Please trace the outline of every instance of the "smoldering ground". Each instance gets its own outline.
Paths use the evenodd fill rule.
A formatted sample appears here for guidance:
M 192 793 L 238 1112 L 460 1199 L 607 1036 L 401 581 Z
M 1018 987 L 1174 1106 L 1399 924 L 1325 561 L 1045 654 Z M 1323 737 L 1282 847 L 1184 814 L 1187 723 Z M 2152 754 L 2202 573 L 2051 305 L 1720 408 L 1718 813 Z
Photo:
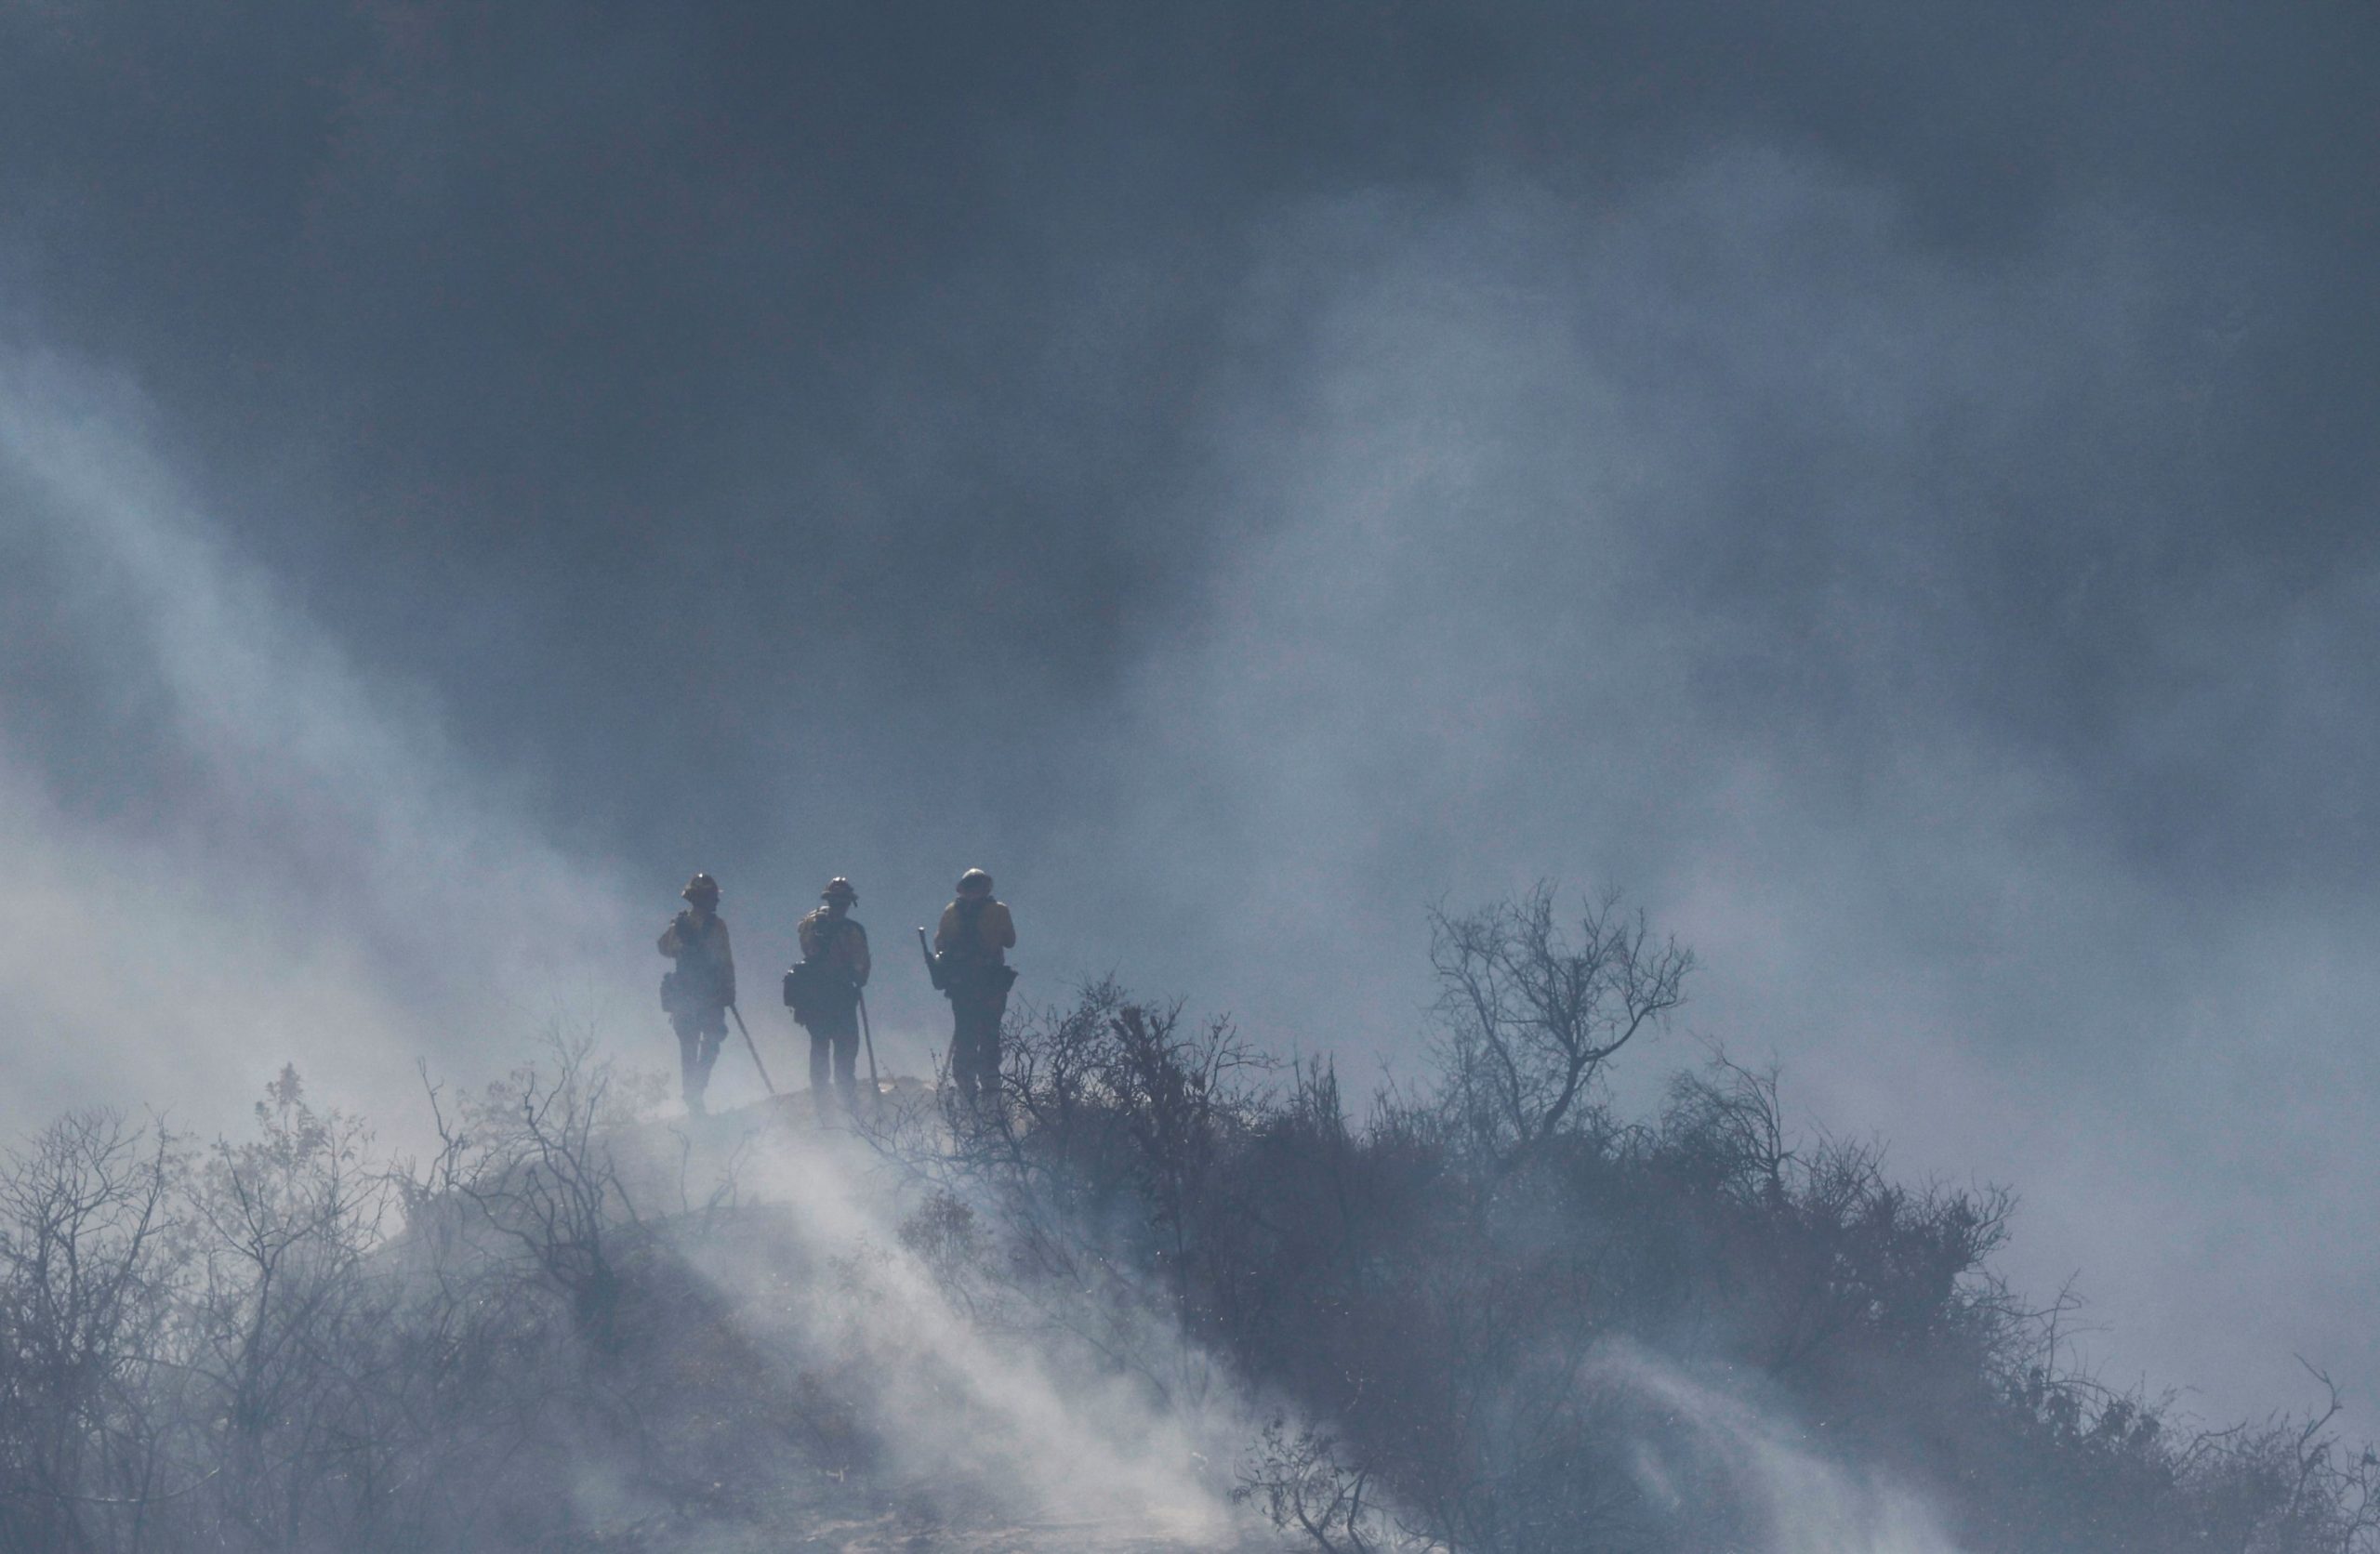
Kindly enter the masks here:
M 857 1134 L 809 1129 L 807 1097 L 697 1122 L 652 1115 L 665 1089 L 563 1040 L 477 1095 L 431 1082 L 432 1154 L 388 1170 L 359 1120 L 314 1106 L 294 1072 L 272 1084 L 249 1132 L 207 1148 L 100 1114 L 69 1117 L 1 1162 L 0 1541 L 27 1547 L 351 1548 L 900 1547 L 1467 1548 L 2028 1550 L 2039 1547 L 2362 1550 L 2375 1530 L 2373 1467 L 2321 1418 L 2205 1432 L 2073 1370 L 2055 1327 L 2010 1300 L 1985 1265 L 2006 1229 L 2004 1198 L 1893 1181 L 1871 1148 L 1801 1136 L 1767 1076 L 1724 1061 L 1676 1081 L 1658 1114 L 1630 1121 L 1559 1085 L 1561 1041 L 1514 1021 L 1539 995 L 1514 982 L 1455 1020 L 1433 1085 L 1350 1117 L 1327 1063 L 1273 1072 L 1229 1025 L 1137 1002 L 1109 982 L 1019 1019 L 1005 1108 L 990 1115 L 901 1086 Z M 1443 975 L 1539 954 L 1547 919 L 1531 907 L 1440 925 Z M 1593 1003 L 1659 1008 L 1669 981 L 1597 975 Z M 1594 964 L 1683 967 L 1669 952 L 1606 939 Z
M 745 1340 L 735 1363 L 762 1370 L 767 1388 L 800 1401 L 810 1435 L 782 1442 L 784 1472 L 722 1490 L 762 1509 L 760 1528 L 799 1526 L 821 1547 L 888 1545 L 907 1536 L 946 1547 L 1280 1547 L 1259 1520 L 1231 1505 L 1232 1476 L 1248 1426 L 1244 1398 L 1149 1310 L 1099 1312 L 1058 1303 L 1018 1320 L 963 1262 L 970 1251 L 944 1218 L 919 1220 L 920 1196 L 892 1162 L 849 1135 L 785 1127 L 778 1108 L 757 1108 L 707 1128 L 651 1130 L 630 1149 L 628 1189 L 649 1203 L 698 1202 L 719 1216 L 722 1233 L 689 1238 L 688 1265 Z M 588 1480 L 595 1520 L 637 1522 L 660 1508 L 598 1471 Z M 687 1527 L 685 1547 L 715 1548 L 739 1518 Z M 1101 1337 L 1090 1343 L 1065 1332 L 1070 1322 Z
M 969 862 L 991 864 L 1024 913 L 1030 976 L 1109 969 L 1232 1007 L 1276 1045 L 1413 1065 L 1426 901 L 1487 897 L 1541 876 L 1624 881 L 1704 954 L 1699 1026 L 1779 1053 L 1819 1116 L 1893 1139 L 1908 1169 L 2012 1181 L 2027 1198 L 2011 1274 L 2042 1292 L 2079 1269 L 2109 1324 L 2112 1373 L 2202 1385 L 2216 1417 L 2298 1399 L 2297 1350 L 2369 1392 L 2369 996 L 2372 301 L 2369 12 L 1885 7 L 1761 20 L 1716 8 L 1211 7 L 1137 20 L 1087 7 L 723 9 L 695 20 L 536 6 L 176 10 L 19 6 L 0 17 L 8 392 L 6 766 L 11 1047 L 27 1115 L 137 1087 L 231 1107 L 285 1057 L 373 1101 L 400 1091 L 414 1056 L 495 1055 L 558 1002 L 628 1035 L 656 1025 L 637 956 L 690 868 L 716 869 L 755 955 L 831 872 L 858 876 L 884 950 Z M 932 995 L 888 978 L 887 1026 L 930 1030 Z
M 723 1146 L 748 1122 L 734 1118 L 688 1155 L 660 1148 L 646 1190 L 681 1191 L 685 1180 L 734 1181 L 750 1204 L 783 1205 L 785 1216 L 700 1245 L 693 1261 L 757 1333 L 774 1337 L 787 1383 L 828 1355 L 857 1365 L 868 1380 L 865 1412 L 887 1452 L 876 1471 L 906 1480 L 908 1524 L 927 1506 L 948 1519 L 936 1539 L 1021 1538 L 1030 1547 L 1292 1547 L 1296 1527 L 1276 1532 L 1231 1495 L 1255 1452 L 1266 1398 L 1161 1320 L 1161 1299 L 1122 1312 L 1074 1291 L 1004 1310 L 998 1271 L 966 1263 L 986 1249 L 970 1239 L 991 1229 L 950 1220 L 960 1201 L 903 1191 L 886 1159 L 843 1137 L 776 1133 Z M 1699 1381 L 1679 1363 L 1620 1340 L 1598 1346 L 1572 1380 L 1633 1437 L 1633 1493 L 1662 1520 L 1717 1536 L 1710 1508 L 1732 1507 L 1729 1537 L 1774 1554 L 1956 1554 L 1922 1496 L 1884 1471 L 1835 1462 L 1832 1442 L 1713 1376 Z M 1380 1495 L 1388 1515 L 1362 1531 L 1394 1547 L 1433 1547 L 1427 1536 L 1398 1529 L 1394 1495 Z M 904 1521 L 901 1510 L 853 1519 L 841 1533 L 862 1543 Z
M 1269 1175 L 1331 1132 L 1366 1160 L 1341 1193 L 1398 1192 L 1413 1117 L 1347 1133 L 1305 1075 L 1291 1097 L 1113 1089 L 1117 1060 L 1213 1076 L 1211 1036 L 1095 992 L 1089 1011 L 1026 1022 L 1035 1057 L 1086 1056 L 1104 1077 L 1080 1091 L 1057 1068 L 1036 1069 L 1013 1098 L 1041 1121 L 1027 1134 L 940 1112 L 914 1088 L 896 1091 L 863 1135 L 809 1128 L 806 1099 L 694 1122 L 649 1115 L 662 1087 L 560 1042 L 476 1097 L 432 1082 L 435 1152 L 390 1171 L 360 1120 L 314 1106 L 293 1073 L 275 1081 L 248 1132 L 206 1149 L 101 1116 L 71 1117 L 0 1162 L 7 1422 L 0 1425 L 0 1535 L 13 1547 L 360 1548 L 1187 1547 L 1822 1548 L 1929 1554 L 1953 1547 L 1892 1465 L 1851 1466 L 1871 1418 L 1834 1440 L 1787 1387 L 1760 1402 L 1707 1345 L 1669 1354 L 1541 1323 L 1580 1290 L 1528 1268 L 1566 1234 L 1521 1192 L 1489 1212 L 1488 1275 L 1410 1257 L 1390 1219 L 1342 1224 L 1355 1259 L 1421 1302 L 1382 1331 L 1312 1310 L 1314 1247 L 1232 1273 L 1292 1298 L 1237 1308 L 1227 1355 L 1200 1337 L 1222 1272 L 1250 1246 L 1231 1225 L 1238 1171 Z M 1245 1369 L 1247 1342 L 1328 1345 L 1329 1364 L 1380 1365 L 1383 1405 L 1325 1434 L 1299 1421 L 1306 1378 Z M 2216 1471 L 2281 1547 L 2310 1547 L 2296 1504 L 2329 1505 L 2335 1477 L 2320 1464 L 2284 1498 L 2260 1478 Z M 2004 1462 L 1930 1456 L 1963 1480 L 1963 1516 L 1997 1526 Z M 2160 1488 L 2137 1507 L 2087 1495 L 2066 1512 L 2131 1519 L 2154 1540 Z M 1455 1415 L 1398 1389 L 1448 1363 Z M 1522 1352 L 1474 1345 L 1481 1319 L 1519 1321 Z M 1605 1252 L 1594 1295 L 1626 1307 L 1631 1276 Z M 2041 1495 L 2026 1490 L 2019 1523 L 2056 1537 Z M 1277 1213 L 1293 1218 L 1316 1180 L 1310 1159 Z M 1402 1450 L 1453 1425 L 1452 1455 Z M 2203 1465 L 2240 1452 L 2228 1439 L 2189 1453 Z

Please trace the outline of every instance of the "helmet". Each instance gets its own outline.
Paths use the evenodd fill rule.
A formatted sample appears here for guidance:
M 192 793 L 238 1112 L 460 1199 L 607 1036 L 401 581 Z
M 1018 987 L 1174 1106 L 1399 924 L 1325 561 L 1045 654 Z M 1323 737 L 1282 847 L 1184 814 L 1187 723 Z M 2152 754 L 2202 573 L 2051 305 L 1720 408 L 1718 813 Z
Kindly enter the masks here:
M 970 868 L 959 877 L 956 889 L 959 894 L 990 894 L 993 888 L 993 877 L 986 872 L 979 868 Z
M 855 903 L 858 898 L 856 890 L 848 878 L 837 876 L 827 883 L 821 894 L 821 899 L 829 902 L 840 901 Z
M 706 873 L 696 873 L 681 892 L 682 897 L 690 901 L 701 898 L 706 898 L 716 901 L 721 894 L 719 886 L 714 878 Z

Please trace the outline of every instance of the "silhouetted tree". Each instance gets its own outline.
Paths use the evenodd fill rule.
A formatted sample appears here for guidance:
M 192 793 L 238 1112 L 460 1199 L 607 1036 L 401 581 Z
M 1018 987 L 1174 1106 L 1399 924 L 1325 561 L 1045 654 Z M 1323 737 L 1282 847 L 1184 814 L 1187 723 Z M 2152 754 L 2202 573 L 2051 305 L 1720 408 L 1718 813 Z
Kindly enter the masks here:
M 1508 1164 L 1566 1126 L 1604 1064 L 1681 1001 L 1694 956 L 1671 940 L 1654 941 L 1643 914 L 1623 914 L 1616 895 L 1606 895 L 1583 910 L 1575 940 L 1556 920 L 1556 890 L 1542 883 L 1526 896 L 1458 915 L 1432 909 L 1430 958 L 1440 990 L 1436 1007 L 1445 1025 L 1443 1056 L 1453 1103 L 1474 1144 Z

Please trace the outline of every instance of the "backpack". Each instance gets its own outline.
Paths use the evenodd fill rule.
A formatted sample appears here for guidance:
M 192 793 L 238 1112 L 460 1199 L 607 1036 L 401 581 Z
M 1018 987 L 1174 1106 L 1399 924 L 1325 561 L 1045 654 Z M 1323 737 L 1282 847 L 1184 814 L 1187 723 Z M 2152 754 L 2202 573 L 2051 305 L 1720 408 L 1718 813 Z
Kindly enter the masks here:
M 816 955 L 794 965 L 784 974 L 783 998 L 797 1022 L 808 1028 L 821 1018 L 848 1018 L 856 1007 L 860 991 L 840 969 L 826 958 L 844 924 L 839 919 L 821 920 L 816 932 Z

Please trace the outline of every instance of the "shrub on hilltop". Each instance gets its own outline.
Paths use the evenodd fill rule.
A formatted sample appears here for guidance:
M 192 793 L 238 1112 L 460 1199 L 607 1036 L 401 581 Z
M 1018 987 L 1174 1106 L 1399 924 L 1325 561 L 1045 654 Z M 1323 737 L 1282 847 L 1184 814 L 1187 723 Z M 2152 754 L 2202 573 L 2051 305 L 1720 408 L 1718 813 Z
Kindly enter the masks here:
M 962 1277 L 1000 1286 L 1012 1320 L 1048 1320 L 1121 1353 L 1152 1324 L 1180 1341 L 1167 1363 L 1138 1362 L 1160 1389 L 1215 1355 L 1302 1425 L 1276 1424 L 1244 1466 L 1242 1491 L 1281 1524 L 1330 1549 L 1410 1544 L 1481 1550 L 1692 1549 L 1782 1545 L 1791 1495 L 1733 1457 L 1755 1455 L 1646 1375 L 1652 1364 L 1754 1412 L 1789 1453 L 1906 1485 L 1935 1507 L 1960 1547 L 1974 1551 L 2358 1550 L 2376 1548 L 2373 1457 L 2346 1455 L 2321 1418 L 2215 1432 L 2179 1428 L 2155 1402 L 2109 1392 L 2068 1367 L 2058 1324 L 2069 1305 L 2030 1310 L 1990 1275 L 1990 1259 L 2008 1233 L 2008 1193 L 1897 1182 L 1872 1145 L 1796 1134 L 1780 1106 L 1777 1075 L 1720 1058 L 1675 1079 L 1656 1116 L 1616 1117 L 1596 1083 L 1605 1066 L 1683 1000 L 1693 957 L 1606 899 L 1566 931 L 1551 890 L 1472 914 L 1433 915 L 1441 1026 L 1435 1079 L 1352 1117 L 1329 1063 L 1274 1069 L 1224 1021 L 1196 1022 L 1104 981 L 1014 1027 L 1004 1111 L 905 1152 L 939 1188 L 931 1215 L 967 1205 L 978 1256 Z
M 1990 1272 L 2010 1224 L 2006 1193 L 1896 1181 L 1874 1147 L 1797 1131 L 1772 1073 L 1720 1059 L 1675 1078 L 1651 1116 L 1618 1115 L 1600 1080 L 1686 997 L 1693 957 L 1606 899 L 1567 922 L 1546 891 L 1432 923 L 1439 1035 L 1431 1079 L 1353 1113 L 1328 1061 L 1281 1066 L 1235 1030 L 1100 982 L 1012 1022 L 1000 1106 L 894 1108 L 865 1140 L 803 1148 L 801 1170 L 893 1163 L 836 1212 L 883 1231 L 846 1245 L 792 1211 L 828 1185 L 814 1176 L 761 1195 L 738 1173 L 774 1112 L 697 1164 L 692 1136 L 651 1121 L 656 1097 L 569 1043 L 461 1105 L 430 1092 L 440 1148 L 419 1166 L 384 1161 L 360 1121 L 311 1104 L 293 1073 L 271 1086 L 250 1137 L 208 1147 L 106 1113 L 63 1118 L 0 1163 L 0 1549 L 116 1551 L 740 1547 L 827 1521 L 932 1543 L 1014 1501 L 1075 1495 L 1107 1467 L 1174 1453 L 1163 1474 L 1223 1481 L 1285 1534 L 1327 1550 L 1686 1551 L 1926 1545 L 1910 1527 L 1970 1554 L 2380 1554 L 2373 1455 L 2349 1453 L 2322 1416 L 2208 1432 L 2068 1368 L 2063 1301 L 2030 1310 Z

